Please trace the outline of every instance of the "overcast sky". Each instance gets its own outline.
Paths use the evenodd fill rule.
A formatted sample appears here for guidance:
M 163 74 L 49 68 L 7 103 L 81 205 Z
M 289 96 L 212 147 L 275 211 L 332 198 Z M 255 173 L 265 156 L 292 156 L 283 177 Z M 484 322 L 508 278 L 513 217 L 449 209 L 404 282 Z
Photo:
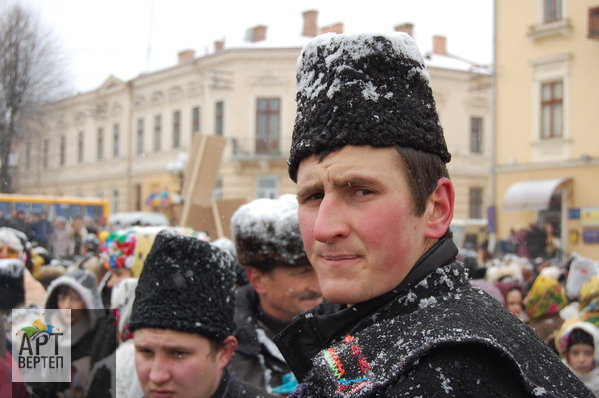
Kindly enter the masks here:
M 213 52 L 214 40 L 225 40 L 225 47 L 232 47 L 242 42 L 246 29 L 259 25 L 268 25 L 268 38 L 300 36 L 302 27 L 302 11 L 317 10 L 319 27 L 343 21 L 346 33 L 391 32 L 395 25 L 411 21 L 415 26 L 415 37 L 423 53 L 431 49 L 432 35 L 446 35 L 448 52 L 479 63 L 488 64 L 492 62 L 493 16 L 493 0 L 322 0 L 318 1 L 308 0 L 283 1 L 279 0 L 218 0 L 214 1 L 192 0 L 15 0 L 32 8 L 38 13 L 42 23 L 55 32 L 69 56 L 73 90 L 88 91 L 98 88 L 111 74 L 128 81 L 147 70 L 148 43 L 151 42 L 150 72 L 176 65 L 178 52 L 187 49 L 195 49 L 198 56 Z

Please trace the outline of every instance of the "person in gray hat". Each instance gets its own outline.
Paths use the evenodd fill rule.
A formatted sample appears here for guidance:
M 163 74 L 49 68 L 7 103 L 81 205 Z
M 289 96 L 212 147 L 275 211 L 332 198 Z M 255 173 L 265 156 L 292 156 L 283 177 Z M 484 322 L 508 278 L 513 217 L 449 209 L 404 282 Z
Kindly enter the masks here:
M 457 251 L 449 229 L 454 207 L 454 191 L 446 166 L 452 156 L 448 153 L 424 62 L 414 40 L 404 33 L 384 35 L 321 35 L 305 45 L 298 61 L 297 112 L 288 167 L 290 176 L 297 184 L 299 226 L 308 257 L 317 272 L 325 302 L 298 317 L 274 340 L 300 383 L 291 396 L 296 397 L 533 397 L 593 397 L 592 393 L 570 373 L 533 331 L 504 309 L 498 301 L 471 286 L 463 265 L 456 259 Z M 336 312 L 332 303 L 344 306 Z
M 241 265 L 246 268 L 249 284 L 238 289 L 236 297 L 235 332 L 239 344 L 231 361 L 231 369 L 238 378 L 271 391 L 284 383 L 283 378 L 290 370 L 278 349 L 272 341 L 273 337 L 291 323 L 295 316 L 319 304 L 323 299 L 316 273 L 306 255 L 299 229 L 297 214 L 297 199 L 292 195 L 284 195 L 278 199 L 257 199 L 238 208 L 231 218 L 231 228 L 236 249 L 237 258 Z
M 129 327 L 134 337 L 136 370 L 140 384 L 146 398 L 159 397 L 229 398 L 254 397 L 272 397 L 258 388 L 234 379 L 226 368 L 233 352 L 237 346 L 237 341 L 233 334 L 234 329 L 235 275 L 233 259 L 229 254 L 210 244 L 190 236 L 184 236 L 174 231 L 164 230 L 157 235 L 151 250 L 147 257 L 137 285 Z

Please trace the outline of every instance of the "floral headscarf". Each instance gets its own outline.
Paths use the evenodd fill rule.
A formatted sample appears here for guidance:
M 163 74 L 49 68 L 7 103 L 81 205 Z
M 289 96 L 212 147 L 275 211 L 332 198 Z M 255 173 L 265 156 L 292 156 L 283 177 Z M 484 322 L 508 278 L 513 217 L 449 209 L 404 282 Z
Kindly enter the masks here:
M 135 231 L 131 229 L 126 230 L 120 230 L 109 234 L 105 240 L 101 245 L 101 257 L 103 260 L 106 269 L 123 268 L 129 269 L 133 266 L 134 260 L 134 253 L 136 242 L 136 238 Z
M 567 305 L 568 301 L 563 288 L 556 279 L 541 274 L 537 277 L 530 290 L 528 296 L 528 301 L 526 305 L 526 311 L 531 321 L 532 320 L 537 319 L 543 316 L 556 314 Z

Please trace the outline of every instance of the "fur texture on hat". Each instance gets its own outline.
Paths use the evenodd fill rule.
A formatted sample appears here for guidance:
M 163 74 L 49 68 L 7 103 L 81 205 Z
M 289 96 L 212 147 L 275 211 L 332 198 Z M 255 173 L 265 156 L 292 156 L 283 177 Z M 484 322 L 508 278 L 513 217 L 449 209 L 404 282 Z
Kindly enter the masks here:
M 326 151 L 334 152 L 348 145 L 382 147 L 400 146 L 407 147 L 437 155 L 447 164 L 451 159 L 444 138 L 423 58 L 414 40 L 407 34 L 399 33 L 379 35 L 366 34 L 348 35 L 324 34 L 313 39 L 304 47 L 298 60 L 297 73 L 297 113 L 288 163 L 290 177 L 296 182 L 299 163 L 307 157 Z
M 19 259 L 0 259 L 0 310 L 8 310 L 16 307 L 20 304 L 25 302 L 24 277 L 25 267 L 23 262 Z
M 266 272 L 277 266 L 295 267 L 309 264 L 300 233 L 297 214 L 298 205 L 294 195 L 284 195 L 277 199 L 257 199 L 239 207 L 231 219 L 231 227 L 237 253 L 237 259 L 241 265 L 254 267 Z
M 135 293 L 136 297 L 134 303 L 129 328 L 131 332 L 143 328 L 158 328 L 199 334 L 211 339 L 219 341 L 234 333 L 235 268 L 232 256 L 209 243 L 190 236 L 184 236 L 175 231 L 163 230 L 157 235 L 151 250 L 146 259 Z

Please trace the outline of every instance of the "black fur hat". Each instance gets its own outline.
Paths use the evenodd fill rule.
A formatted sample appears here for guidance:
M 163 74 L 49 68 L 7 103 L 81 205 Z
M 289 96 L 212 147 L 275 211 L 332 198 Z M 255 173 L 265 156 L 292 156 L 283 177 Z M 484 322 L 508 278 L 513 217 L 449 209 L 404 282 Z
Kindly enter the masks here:
M 305 251 L 299 228 L 297 212 L 298 203 L 294 195 L 284 195 L 278 199 L 257 199 L 249 203 L 240 206 L 231 219 L 231 227 L 239 263 L 244 266 L 252 266 L 262 271 L 267 272 L 278 266 L 293 267 L 310 264 Z
M 319 36 L 309 42 L 303 49 L 298 61 L 296 99 L 298 104 L 288 167 L 290 177 L 296 182 L 299 163 L 305 158 L 324 151 L 334 152 L 348 145 L 369 145 L 375 147 L 403 146 L 437 155 L 447 164 L 451 158 L 447 148 L 436 110 L 435 103 L 423 59 L 416 44 L 408 34 L 399 33 L 380 35 L 365 34 L 355 35 L 338 35 L 330 33 Z
M 163 230 L 158 234 L 145 262 L 138 284 L 129 327 L 132 332 L 142 328 L 158 328 L 199 334 L 213 340 L 220 341 L 234 333 L 235 272 L 234 261 L 230 255 L 213 245 L 190 236 L 185 236 L 171 230 Z
M 24 277 L 25 267 L 23 263 L 20 259 L 0 259 L 0 310 L 10 310 L 25 302 Z

